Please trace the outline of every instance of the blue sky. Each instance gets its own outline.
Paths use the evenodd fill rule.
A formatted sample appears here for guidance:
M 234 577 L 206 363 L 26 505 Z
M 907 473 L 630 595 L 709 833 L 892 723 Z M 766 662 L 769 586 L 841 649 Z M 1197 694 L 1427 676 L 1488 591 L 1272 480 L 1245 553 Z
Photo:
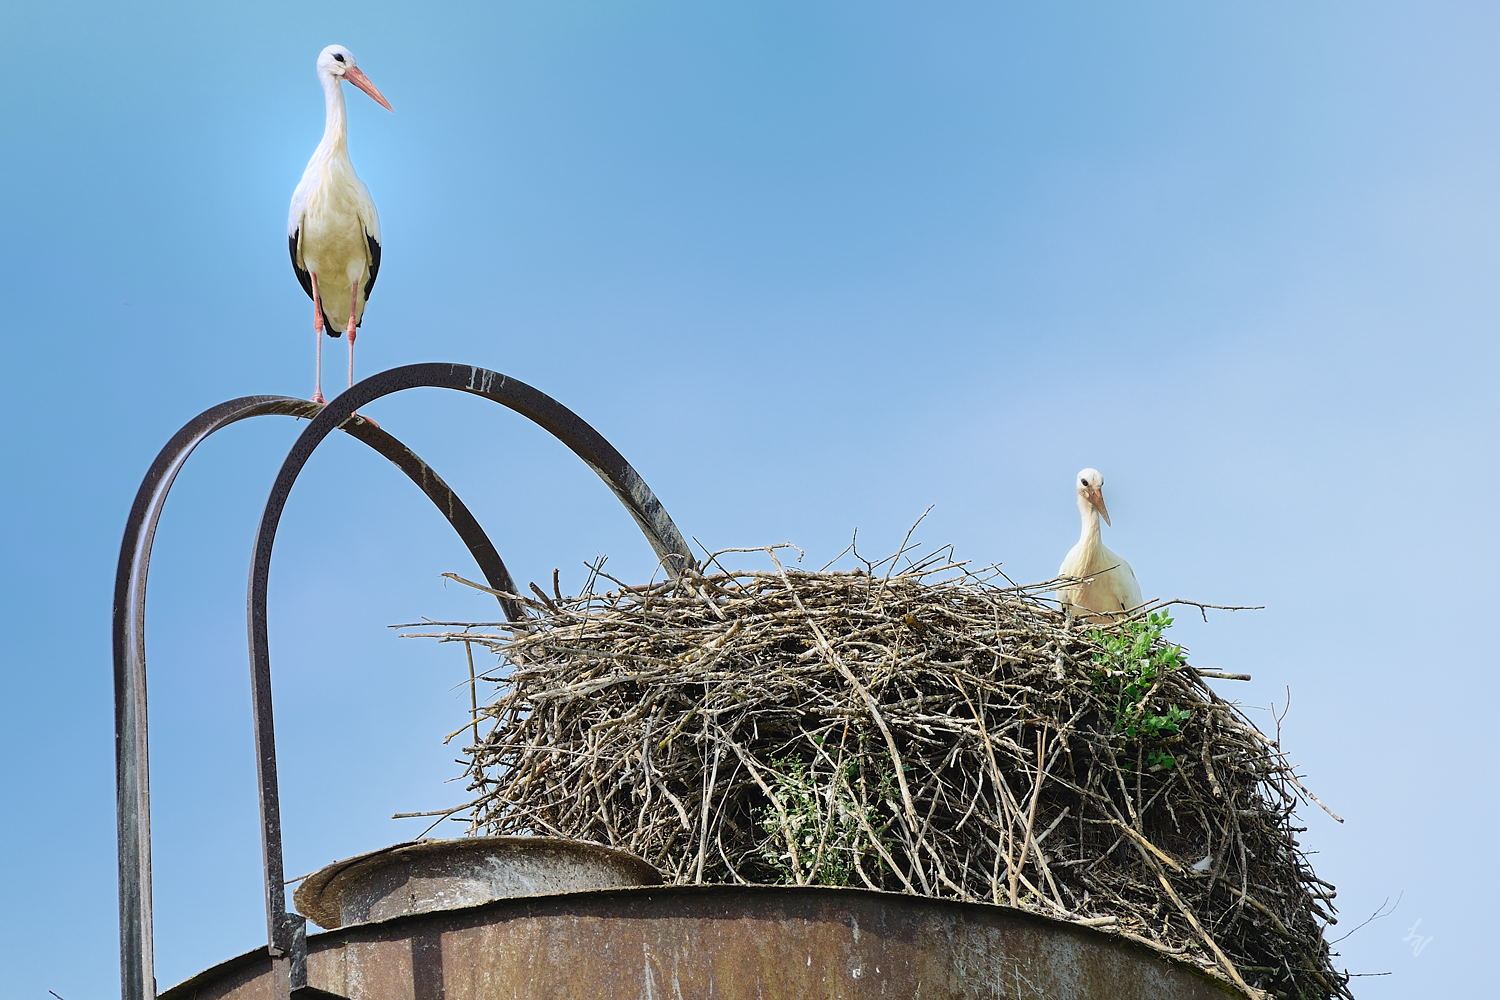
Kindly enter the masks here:
M 1105 470 L 1114 525 L 1106 540 L 1131 560 L 1147 595 L 1267 605 L 1267 611 L 1180 624 L 1197 661 L 1256 676 L 1230 688 L 1263 723 L 1291 689 L 1285 743 L 1345 826 L 1308 812 L 1306 841 L 1351 927 L 1389 898 L 1400 906 L 1341 945 L 1363 998 L 1462 995 L 1490 951 L 1481 832 L 1494 830 L 1496 655 L 1484 638 L 1496 562 L 1494 410 L 1500 173 L 1499 9 L 1482 4 L 1014 4 L 539 2 L 408 7 L 380 3 L 219 6 L 9 5 L 0 16 L 0 110 L 8 489 L 3 492 L 8 722 L 0 731 L 6 804 L 5 997 L 104 998 L 117 990 L 109 601 L 120 528 L 140 476 L 166 437 L 201 408 L 242 393 L 311 391 L 310 311 L 285 259 L 285 204 L 322 127 L 314 54 L 332 41 L 347 43 L 397 112 L 350 93 L 352 154 L 383 215 L 385 262 L 359 341 L 362 372 L 420 360 L 472 362 L 520 377 L 576 408 L 629 456 L 686 531 L 713 546 L 795 541 L 820 562 L 859 528 L 871 551 L 892 547 L 925 506 L 937 505 L 918 535 L 1031 580 L 1050 576 L 1077 533 L 1070 476 L 1084 464 Z M 493 606 L 438 575 L 472 567 L 417 491 L 350 441 L 331 440 L 296 487 L 279 539 L 271 612 L 289 873 L 419 833 L 388 814 L 457 802 L 451 754 L 438 743 L 467 705 L 456 651 L 395 638 L 385 626 L 420 617 L 491 617 Z M 255 519 L 295 425 L 263 420 L 215 438 L 182 475 L 157 539 L 150 612 L 158 973 L 163 986 L 263 940 L 242 595 Z M 582 580 L 582 561 L 606 552 L 617 575 L 648 575 L 651 554 L 605 489 L 543 433 L 480 401 L 429 391 L 384 401 L 370 411 L 461 489 L 520 578 Z

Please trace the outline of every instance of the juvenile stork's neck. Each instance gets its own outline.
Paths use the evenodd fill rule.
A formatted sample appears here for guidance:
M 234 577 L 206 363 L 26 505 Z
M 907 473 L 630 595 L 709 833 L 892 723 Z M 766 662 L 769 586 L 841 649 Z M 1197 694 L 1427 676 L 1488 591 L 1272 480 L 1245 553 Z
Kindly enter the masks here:
M 319 145 L 319 152 L 326 156 L 340 155 L 347 156 L 347 127 L 345 101 L 340 80 L 331 74 L 320 75 L 325 97 L 325 130 Z
M 1100 544 L 1101 529 L 1100 527 L 1101 519 L 1099 514 L 1084 496 L 1080 495 L 1078 499 L 1078 505 L 1081 520 L 1080 543 L 1089 556 L 1098 551 Z

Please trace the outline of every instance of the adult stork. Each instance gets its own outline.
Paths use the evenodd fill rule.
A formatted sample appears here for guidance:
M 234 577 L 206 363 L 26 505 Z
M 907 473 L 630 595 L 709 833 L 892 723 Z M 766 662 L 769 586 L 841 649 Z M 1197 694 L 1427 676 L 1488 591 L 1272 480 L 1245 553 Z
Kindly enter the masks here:
M 354 349 L 356 333 L 382 261 L 378 213 L 367 189 L 356 174 L 348 154 L 346 110 L 341 81 L 352 83 L 389 111 L 392 106 L 357 65 L 353 54 L 343 45 L 331 45 L 320 51 L 315 68 L 324 92 L 326 115 L 324 133 L 292 195 L 288 225 L 290 255 L 295 274 L 314 305 L 315 379 L 314 403 L 325 402 L 321 387 L 322 333 L 335 338 L 348 335 L 348 384 L 354 381 Z
M 1076 475 L 1074 488 L 1081 519 L 1080 538 L 1066 555 L 1058 572 L 1059 577 L 1071 578 L 1075 582 L 1059 588 L 1058 595 L 1065 612 L 1092 620 L 1104 620 L 1139 607 L 1143 602 L 1140 588 L 1129 564 L 1101 542 L 1100 520 L 1109 525 L 1110 518 L 1103 494 L 1104 477 L 1097 469 L 1085 468 Z

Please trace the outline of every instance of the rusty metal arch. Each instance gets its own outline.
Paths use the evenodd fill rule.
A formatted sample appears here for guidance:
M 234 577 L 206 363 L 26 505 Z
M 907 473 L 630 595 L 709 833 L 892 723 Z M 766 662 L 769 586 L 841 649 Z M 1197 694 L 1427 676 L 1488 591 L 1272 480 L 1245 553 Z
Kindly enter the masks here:
M 116 740 L 117 824 L 119 863 L 122 1000 L 155 1000 L 145 633 L 145 602 L 150 559 L 157 525 L 175 478 L 198 445 L 224 427 L 255 416 L 280 415 L 312 420 L 324 407 L 286 396 L 265 395 L 240 397 L 209 408 L 182 427 L 159 452 L 138 489 L 127 520 L 116 573 L 112 618 Z M 339 420 L 338 427 L 396 465 L 423 491 L 456 530 L 492 588 L 512 594 L 516 587 L 501 557 L 468 508 L 448 485 L 403 443 L 367 420 Z M 508 619 L 521 613 L 516 601 L 500 600 Z
M 260 785 L 262 838 L 269 947 L 282 997 L 307 989 L 305 919 L 287 911 L 270 670 L 267 607 L 269 573 L 276 532 L 291 489 L 318 444 L 360 409 L 376 399 L 412 388 L 443 388 L 483 397 L 521 414 L 553 435 L 595 471 L 631 514 L 668 572 L 673 576 L 696 565 L 688 544 L 654 494 L 627 461 L 603 436 L 570 409 L 526 383 L 487 369 L 443 363 L 423 363 L 394 368 L 366 378 L 329 402 L 296 439 L 274 482 L 257 532 L 248 595 L 248 626 L 258 774 Z

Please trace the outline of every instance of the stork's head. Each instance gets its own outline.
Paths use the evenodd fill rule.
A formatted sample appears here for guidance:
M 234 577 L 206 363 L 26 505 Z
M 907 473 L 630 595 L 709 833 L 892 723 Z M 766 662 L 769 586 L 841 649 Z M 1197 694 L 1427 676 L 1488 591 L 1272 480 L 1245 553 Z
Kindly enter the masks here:
M 324 48 L 319 54 L 316 66 L 319 75 L 329 77 L 335 80 L 345 80 L 362 90 L 387 110 L 393 110 L 389 103 L 371 81 L 357 66 L 354 55 L 344 46 L 335 43 Z
M 1106 524 L 1110 524 L 1110 518 L 1103 494 L 1104 477 L 1097 469 L 1085 468 L 1078 473 L 1075 479 L 1075 487 L 1081 509 L 1091 508 L 1101 516 Z

